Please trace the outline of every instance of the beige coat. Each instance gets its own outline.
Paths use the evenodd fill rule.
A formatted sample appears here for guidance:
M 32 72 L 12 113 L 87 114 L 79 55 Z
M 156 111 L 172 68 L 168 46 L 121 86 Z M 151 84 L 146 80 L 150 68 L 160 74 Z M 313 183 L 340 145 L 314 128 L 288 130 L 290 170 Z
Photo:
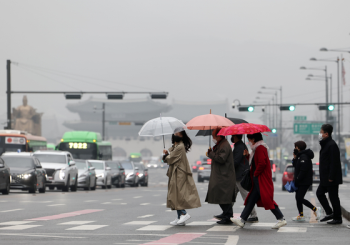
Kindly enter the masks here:
M 207 196 L 205 201 L 212 204 L 230 204 L 235 202 L 236 180 L 233 153 L 230 145 L 226 139 L 222 139 L 214 148 L 209 154 L 208 157 L 212 159 L 211 168 L 211 172 L 208 189 Z
M 197 190 L 195 183 L 193 179 L 192 174 L 186 154 L 186 151 L 183 143 L 181 141 L 179 144 L 174 146 L 169 149 L 169 154 L 164 160 L 169 166 L 167 174 L 169 178 L 168 184 L 167 207 L 173 210 L 179 210 L 196 208 L 201 207 L 200 199 Z

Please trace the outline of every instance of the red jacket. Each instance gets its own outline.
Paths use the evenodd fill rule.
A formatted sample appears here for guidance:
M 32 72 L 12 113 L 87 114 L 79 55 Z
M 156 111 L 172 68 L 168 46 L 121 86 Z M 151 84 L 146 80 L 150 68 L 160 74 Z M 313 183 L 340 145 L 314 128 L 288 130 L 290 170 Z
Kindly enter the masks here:
M 256 168 L 255 173 L 252 172 L 252 165 L 250 170 L 250 175 L 252 182 L 252 188 L 249 193 L 245 201 L 245 206 L 250 195 L 250 194 L 254 187 L 253 174 L 258 177 L 259 184 L 260 190 L 260 198 L 256 205 L 259 207 L 264 207 L 266 210 L 275 209 L 275 205 L 277 205 L 273 198 L 274 194 L 274 187 L 272 179 L 271 166 L 268 155 L 267 149 L 262 145 L 257 147 L 254 156 L 254 160 Z

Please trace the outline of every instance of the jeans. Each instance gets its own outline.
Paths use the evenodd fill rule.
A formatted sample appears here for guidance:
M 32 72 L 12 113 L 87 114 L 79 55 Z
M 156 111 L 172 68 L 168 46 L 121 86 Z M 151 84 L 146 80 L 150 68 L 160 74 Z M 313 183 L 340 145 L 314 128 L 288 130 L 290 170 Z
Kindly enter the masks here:
M 319 185 L 318 190 L 317 188 L 316 194 L 318 199 L 325 211 L 327 215 L 329 215 L 333 213 L 333 219 L 336 220 L 341 220 L 342 218 L 339 195 L 339 185 L 329 186 L 325 186 Z M 332 210 L 327 199 L 326 195 L 325 195 L 328 191 L 330 201 L 332 205 L 333 209 L 333 212 Z
M 304 199 L 305 196 L 309 188 L 309 186 L 298 186 L 298 190 L 297 190 L 295 195 L 297 206 L 300 215 L 301 214 L 303 213 L 303 205 L 307 206 L 308 208 L 313 209 L 315 208 L 308 200 Z
M 181 215 L 185 215 L 188 213 L 184 210 L 177 210 L 177 211 L 178 218 L 179 220 Z
M 258 177 L 253 177 L 254 185 L 254 187 L 250 194 L 245 207 L 243 211 L 240 216 L 242 220 L 247 221 L 247 220 L 253 209 L 255 205 L 258 201 L 260 198 L 260 189 L 258 179 Z M 277 220 L 280 220 L 284 218 L 283 214 L 282 213 L 277 205 L 275 205 L 275 209 L 271 209 L 271 211 L 275 216 Z
M 229 219 L 233 217 L 233 211 L 232 204 L 219 204 L 221 209 L 222 209 L 223 213 L 222 215 L 226 217 L 225 218 L 229 220 Z
M 234 193 L 236 194 L 236 199 L 239 191 L 240 192 L 243 200 L 245 201 L 249 192 L 250 191 L 245 190 L 241 185 L 240 181 L 238 181 L 237 180 L 236 185 L 238 189 L 238 192 Z M 257 216 L 257 214 L 255 209 L 254 207 L 250 215 L 251 218 L 256 218 Z

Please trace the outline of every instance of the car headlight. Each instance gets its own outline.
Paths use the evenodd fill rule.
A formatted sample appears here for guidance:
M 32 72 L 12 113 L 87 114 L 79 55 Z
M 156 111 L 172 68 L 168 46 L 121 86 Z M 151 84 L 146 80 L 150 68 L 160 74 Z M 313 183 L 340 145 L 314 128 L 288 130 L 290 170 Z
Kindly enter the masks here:
M 103 178 L 104 177 L 104 173 L 100 173 L 102 174 L 99 174 L 95 177 L 99 178 Z
M 139 177 L 142 177 L 143 175 L 144 174 L 139 174 Z
M 159 167 L 157 166 L 159 165 L 154 165 L 155 168 Z
M 25 179 L 27 179 L 31 177 L 31 174 L 24 174 L 22 178 Z
M 135 174 L 131 173 L 126 176 L 129 178 L 135 176 L 133 175 Z
M 151 164 L 148 164 L 147 167 L 150 168 L 151 166 Z
M 65 179 L 65 172 L 61 170 L 59 174 L 60 179 L 63 179 L 61 180 Z
M 46 180 L 48 177 L 46 173 L 45 176 Z

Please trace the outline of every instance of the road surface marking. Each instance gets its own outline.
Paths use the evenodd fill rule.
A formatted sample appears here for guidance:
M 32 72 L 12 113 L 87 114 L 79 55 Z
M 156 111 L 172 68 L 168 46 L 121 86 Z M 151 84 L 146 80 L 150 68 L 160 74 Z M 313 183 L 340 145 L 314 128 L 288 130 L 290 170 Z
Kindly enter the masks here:
M 141 203 L 143 204 L 139 204 L 145 206 L 146 205 L 150 205 L 150 203 Z
M 307 230 L 307 228 L 303 227 L 282 227 L 278 229 L 278 232 L 283 232 L 298 233 L 304 232 L 304 234 Z
M 98 200 L 85 200 L 87 201 L 83 201 L 86 202 L 96 202 Z
M 209 232 L 217 232 L 221 231 L 230 232 L 234 232 L 239 228 L 236 226 L 215 226 L 207 230 Z
M 111 202 L 103 202 L 105 203 L 100 203 L 103 204 L 111 204 Z
M 285 210 L 287 208 L 283 207 L 279 207 L 280 210 Z
M 5 203 L 3 202 L 9 202 L 7 201 L 0 201 L 1 202 Z
M 94 230 L 102 228 L 107 226 L 109 225 L 80 225 L 82 226 L 78 226 L 67 229 L 65 230 L 83 230 L 81 231 L 88 230 Z
M 0 223 L 0 225 L 22 225 L 32 223 L 36 221 L 10 221 L 6 222 Z
M 111 199 L 114 201 L 119 201 L 124 199 Z
M 126 223 L 123 225 L 148 225 L 156 222 L 158 221 L 134 221 Z
M 159 240 L 142 244 L 140 245 L 146 245 L 159 244 L 157 245 L 166 244 L 182 244 L 187 243 L 206 234 L 207 233 L 177 233 L 164 238 L 159 239 Z
M 13 225 L 15 226 L 11 226 L 0 228 L 0 230 L 23 230 L 32 228 L 41 226 L 43 225 Z
M 86 214 L 103 211 L 103 209 L 85 209 L 87 210 L 82 210 L 68 213 L 64 213 L 56 215 L 40 217 L 39 218 L 27 219 L 28 220 L 54 220 L 63 218 L 72 217 L 79 215 Z
M 82 225 L 95 222 L 96 221 L 69 221 L 71 222 L 67 222 L 58 224 L 59 225 Z
M 142 198 L 142 196 L 135 196 L 137 197 L 133 197 L 136 198 Z
M 152 214 L 148 215 L 140 216 L 137 218 L 145 218 L 155 216 Z
M 226 241 L 225 245 L 236 245 L 238 243 L 239 237 L 240 236 L 229 235 L 231 236 L 228 236 L 227 243 Z
M 157 195 L 153 195 L 154 197 L 161 196 L 160 194 L 155 194 Z
M 11 209 L 13 210 L 8 210 L 0 211 L 1 212 L 11 212 L 23 210 L 24 209 Z
M 172 210 L 164 210 L 167 212 L 172 212 Z
M 54 201 L 22 201 L 20 202 L 31 203 L 50 203 Z
M 165 206 L 168 204 L 164 203 L 160 205 Z
M 217 223 L 215 222 L 208 222 L 202 221 L 204 222 L 198 221 L 194 221 L 196 222 L 192 222 L 188 224 L 185 225 L 188 226 L 204 226 L 213 225 Z
M 60 236 L 47 235 L 33 234 L 25 234 L 21 233 L 23 234 L 15 233 L 0 233 L 0 237 L 2 235 L 11 236 L 15 236 L 32 237 L 39 237 L 56 238 L 70 238 L 75 239 L 75 238 L 79 239 L 84 238 L 86 237 L 76 237 Z
M 252 224 L 251 225 L 251 226 L 260 227 L 267 227 L 271 226 L 271 227 L 275 225 L 277 223 L 254 223 Z
M 56 206 L 62 206 L 67 204 L 53 204 L 51 205 L 46 205 L 49 206 L 53 206 L 51 207 Z
M 136 230 L 143 231 L 164 231 L 174 226 L 168 225 L 150 225 L 143 227 Z M 178 244 L 180 243 L 175 243 Z

